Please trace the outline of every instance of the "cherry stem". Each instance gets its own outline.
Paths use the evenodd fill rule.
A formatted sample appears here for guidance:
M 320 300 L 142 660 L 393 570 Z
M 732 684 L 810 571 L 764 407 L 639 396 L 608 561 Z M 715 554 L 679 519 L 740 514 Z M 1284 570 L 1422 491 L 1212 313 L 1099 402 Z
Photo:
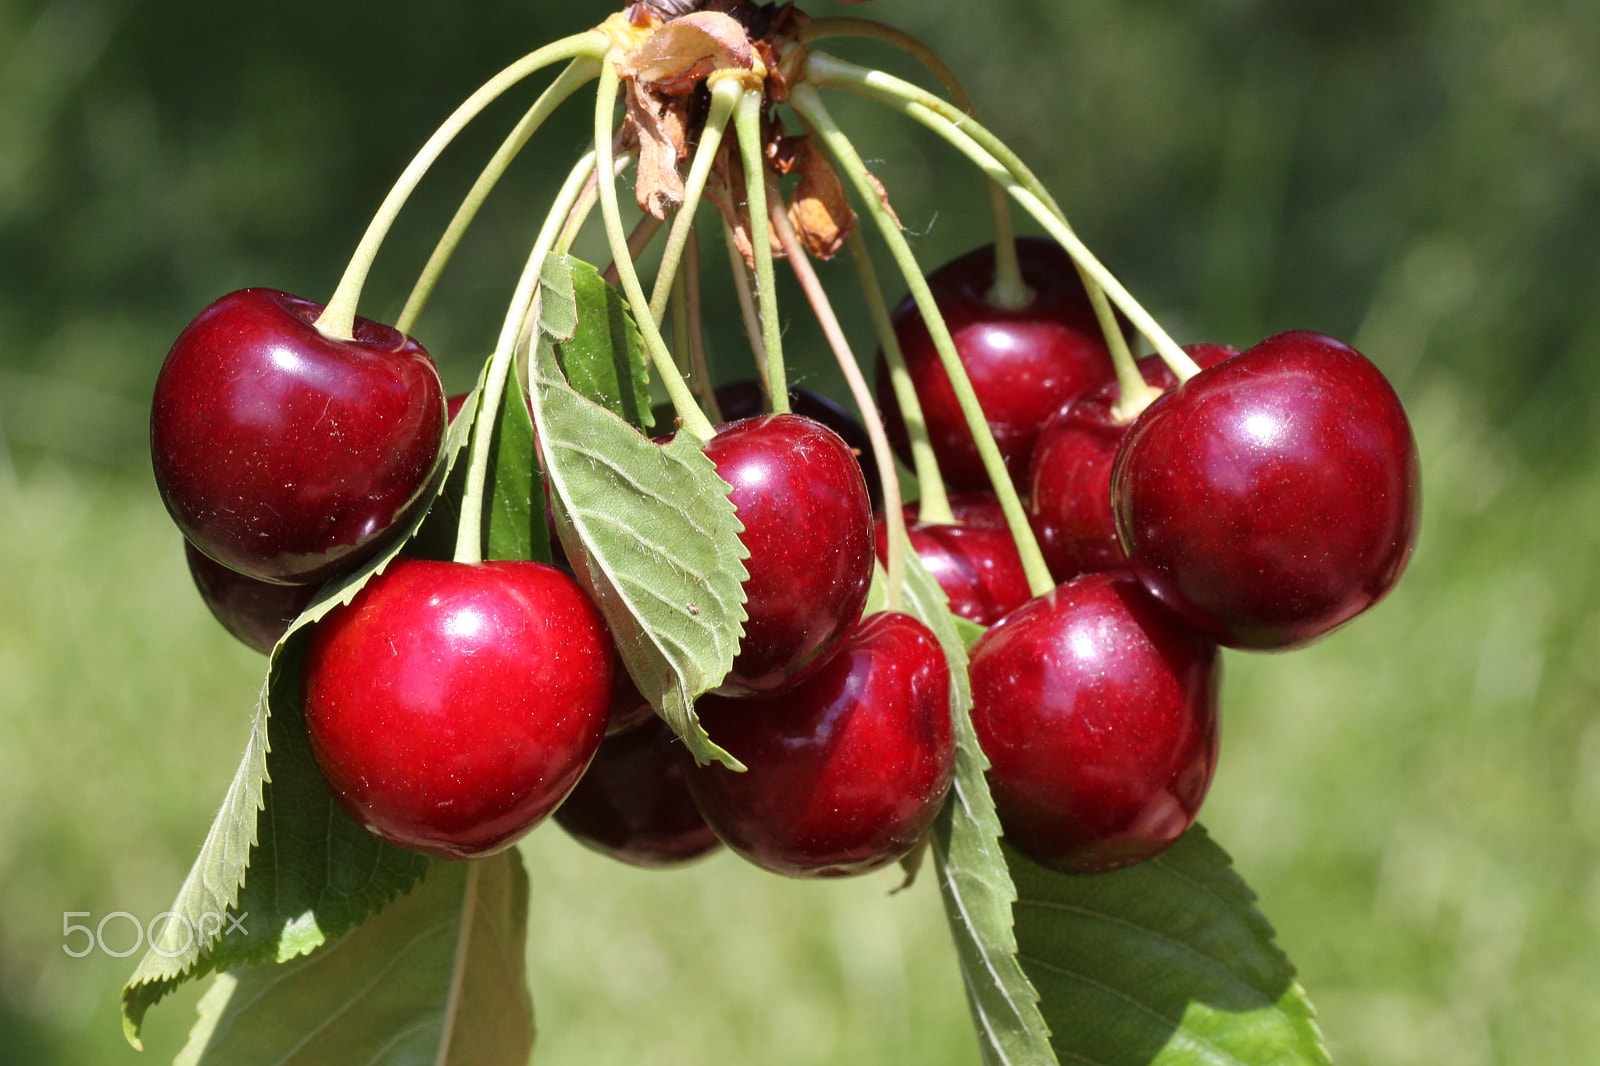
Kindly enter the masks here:
M 591 56 L 579 56 L 564 69 L 519 121 L 483 169 L 442 235 L 416 283 L 395 325 L 400 332 L 410 334 L 433 291 L 438 280 L 488 196 L 518 154 L 553 111 L 581 86 L 598 75 L 598 60 Z
M 725 78 L 716 81 L 711 90 L 710 110 L 693 159 L 685 186 L 684 200 L 675 215 L 651 297 L 650 312 L 657 324 L 662 321 L 667 301 L 677 275 L 679 262 L 686 247 L 713 163 L 721 144 L 724 130 L 742 94 L 741 85 L 735 79 Z
M 625 239 L 626 261 L 636 266 L 638 258 L 662 228 L 663 221 L 649 214 L 645 214 L 637 221 Z M 600 274 L 605 282 L 615 287 L 619 280 L 619 270 L 618 261 L 616 257 Z M 658 328 L 661 320 L 655 319 Z
M 511 87 L 552 63 L 584 56 L 599 57 L 611 46 L 605 35 L 591 30 L 556 41 L 514 62 L 483 85 L 456 109 L 431 137 L 404 170 L 370 222 L 337 287 L 315 325 L 326 337 L 351 340 L 357 305 L 372 264 L 397 215 L 430 167 L 460 132 L 489 104 Z
M 483 375 L 472 432 L 467 473 L 454 557 L 456 562 L 477 563 L 482 561 L 483 516 L 486 504 L 490 448 L 505 387 L 525 324 L 533 312 L 543 265 L 551 251 L 562 223 L 596 166 L 596 152 L 592 150 L 584 154 L 570 172 L 550 208 L 519 279 L 493 353 Z
M 831 37 L 845 36 L 871 38 L 893 46 L 915 58 L 937 79 L 960 111 L 969 114 L 975 113 L 974 103 L 957 76 L 931 48 L 909 33 L 868 19 L 840 17 L 814 19 L 801 30 L 800 40 L 806 44 Z M 1027 307 L 1035 296 L 1023 277 L 1017 255 L 1009 204 L 1005 190 L 990 178 L 987 182 L 993 223 L 995 254 L 995 279 L 985 298 L 988 305 L 1005 310 L 1017 310 Z
M 866 242 L 856 227 L 852 227 L 847 242 L 890 375 L 891 383 L 907 434 L 920 493 L 918 521 L 931 524 L 952 524 L 955 520 L 929 435 L 920 402 L 906 365 Z
M 898 473 L 882 419 L 869 387 L 808 256 L 798 239 L 780 203 L 769 201 L 771 221 L 787 259 L 834 354 L 863 419 L 877 464 L 884 495 L 884 511 L 888 535 L 886 568 L 887 578 L 887 609 L 895 613 L 902 610 L 908 536 L 904 519 Z
M 1111 416 L 1119 424 L 1128 424 L 1161 394 L 1161 390 L 1150 385 L 1146 382 L 1128 345 L 1120 323 L 1105 291 L 1078 265 L 1078 272 L 1087 292 L 1108 347 L 1118 383 L 1118 398 L 1112 406 Z
M 730 262 L 730 268 L 747 337 L 752 349 L 763 388 L 770 394 L 766 352 L 761 335 L 760 319 L 751 287 L 748 267 L 740 250 L 731 224 L 724 218 L 722 222 L 723 235 Z
M 1042 595 L 1055 587 L 1012 481 L 942 315 L 911 250 L 881 192 L 855 148 L 834 121 L 813 85 L 804 82 L 791 90 L 790 103 L 806 123 L 821 136 L 836 162 L 848 175 L 899 266 L 952 385 L 1016 545 L 1032 594 Z
M 566 255 L 598 201 L 598 169 L 592 173 L 571 210 L 554 249 Z M 632 162 L 631 157 L 622 154 L 613 161 L 613 178 L 619 177 Z
M 987 175 L 1001 184 L 1063 247 L 1095 285 L 1099 286 L 1149 341 L 1181 382 L 1199 372 L 1198 366 L 1083 243 L 1068 224 L 1062 211 L 1039 181 L 1006 145 L 971 117 L 935 95 L 880 71 L 872 71 L 814 51 L 808 59 L 808 75 L 814 85 L 839 88 L 883 102 L 932 130 L 964 154 Z
M 756 289 L 770 403 L 774 413 L 787 413 L 790 409 L 783 353 L 768 215 L 766 173 L 761 131 L 763 92 L 758 88 L 743 91 L 734 119 L 745 183 L 750 242 L 755 265 Z
M 710 441 L 715 429 L 700 409 L 680 374 L 652 315 L 635 313 L 635 318 L 646 349 L 663 383 L 683 428 L 701 442 Z M 625 297 L 634 309 L 647 309 L 649 305 L 628 249 L 623 230 L 619 200 L 615 180 L 602 180 L 598 185 L 600 206 L 608 240 Z M 605 176 L 614 173 L 612 127 L 620 86 L 616 65 L 621 53 L 608 54 L 599 79 L 595 115 L 595 141 L 600 173 Z
M 688 319 L 691 383 L 698 396 L 702 406 L 714 424 L 721 424 L 723 418 L 716 396 L 706 355 L 703 320 L 698 228 L 690 231 L 682 268 L 679 275 L 683 290 L 685 311 Z

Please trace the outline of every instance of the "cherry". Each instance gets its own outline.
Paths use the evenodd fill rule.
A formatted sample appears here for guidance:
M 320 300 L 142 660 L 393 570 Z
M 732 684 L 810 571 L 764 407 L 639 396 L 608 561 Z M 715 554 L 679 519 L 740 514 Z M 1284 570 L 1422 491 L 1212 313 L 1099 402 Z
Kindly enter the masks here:
M 880 501 L 881 487 L 869 437 L 860 422 L 842 406 L 830 398 L 802 386 L 791 386 L 789 390 L 790 407 L 792 412 L 820 422 L 838 434 L 852 450 L 862 468 L 872 505 L 875 509 Z M 724 420 L 733 421 L 765 413 L 766 393 L 760 383 L 753 380 L 742 380 L 718 386 L 715 391 L 718 407 Z M 672 424 L 669 416 L 665 422 L 660 424 Z
M 722 840 L 743 857 L 769 870 L 798 878 L 862 874 L 900 858 L 924 835 L 941 805 L 953 773 L 954 750 L 948 699 L 949 672 L 937 640 L 921 623 L 906 615 L 884 613 L 869 617 L 856 627 L 832 659 L 799 687 L 774 699 L 757 701 L 704 697 L 697 704 L 698 717 L 713 740 L 745 764 L 747 771 L 739 774 L 716 763 L 699 768 L 684 754 L 686 782 L 703 815 Z
M 1070 403 L 1045 423 L 1035 447 L 1030 472 L 1029 517 L 1047 564 L 1058 582 L 1086 573 L 1125 567 L 1127 558 L 1116 535 L 1110 502 L 1110 475 L 1117 449 L 1132 420 L 1119 420 L 1114 409 L 1121 393 L 1115 378 Z M 1176 378 L 1158 356 L 1148 356 L 1137 361 L 1146 384 L 1165 390 L 1177 385 Z M 1183 349 L 1203 368 L 1238 354 L 1235 348 L 1216 344 L 1194 344 Z
M 748 550 L 744 634 L 730 673 L 717 691 L 723 695 L 775 694 L 822 664 L 860 616 L 871 580 L 873 561 L 871 511 L 861 470 L 848 446 L 836 433 L 816 421 L 794 414 L 766 415 L 722 425 L 703 449 L 732 488 L 730 496 L 744 529 L 739 538 Z
M 313 627 L 304 667 L 305 715 L 314 756 L 334 796 L 351 818 L 392 844 L 444 858 L 477 858 L 506 848 L 554 809 L 575 785 L 602 740 L 612 688 L 613 645 L 600 615 L 573 579 L 549 566 L 520 560 L 465 564 L 400 557 L 368 581 L 348 606 L 336 608 Z
M 290 585 L 268 583 L 238 573 L 212 560 L 186 541 L 184 549 L 191 576 L 203 600 L 215 618 L 229 633 L 256 651 L 268 655 L 291 624 L 311 603 L 322 586 L 318 584 Z
M 1058 409 L 1114 375 L 1094 311 L 1070 257 L 1053 242 L 1035 237 L 1016 241 L 1023 275 L 1035 298 L 1025 307 L 1014 311 L 993 306 L 986 297 L 994 281 L 994 246 L 979 248 L 936 269 L 927 279 L 1009 471 L 1019 485 L 1025 484 L 1030 458 L 1040 427 Z M 976 447 L 926 326 L 914 302 L 908 297 L 894 312 L 895 332 L 917 393 L 942 475 L 951 489 L 990 487 Z M 910 464 L 909 443 L 881 352 L 877 372 L 878 397 L 892 441 L 903 460 Z
M 998 504 L 991 493 L 962 493 L 950 499 L 958 521 L 950 525 L 918 522 L 916 504 L 904 507 L 910 547 L 948 596 L 950 611 L 986 627 L 1030 598 L 1030 590 L 1021 559 Z M 888 530 L 882 514 L 874 518 L 875 545 L 879 560 L 887 562 Z
M 1215 644 L 1177 623 L 1126 570 L 1081 576 L 1012 612 L 978 639 L 971 648 L 972 719 L 981 746 L 991 763 L 988 778 L 1006 839 L 1039 864 L 1074 873 L 1097 873 L 1155 857 L 1191 826 L 1209 786 L 1217 755 L 1217 693 L 1220 669 Z
M 178 337 L 158 375 L 152 408 L 151 447 L 157 487 L 184 536 L 206 555 L 247 576 L 280 583 L 317 582 L 347 569 L 383 544 L 385 536 L 414 506 L 422 505 L 446 424 L 442 387 L 432 361 L 416 342 L 387 326 L 356 318 L 353 341 L 326 337 L 313 324 L 323 307 L 271 289 L 245 289 L 226 295 L 206 308 Z
M 1419 503 L 1419 469 L 1415 441 L 1398 397 L 1379 371 L 1357 351 L 1331 338 L 1305 331 L 1272 335 L 1240 355 L 1206 370 L 1152 404 L 1129 430 L 1116 460 L 1112 482 L 1113 511 L 1132 568 L 1153 594 L 1191 626 L 1227 646 L 1261 649 L 1287 648 L 1314 640 L 1377 602 L 1397 582 L 1416 539 Z
M 632 728 L 607 737 L 576 787 L 553 816 L 568 834 L 588 847 L 631 865 L 650 868 L 677 866 L 696 860 L 717 848 L 720 843 L 699 812 L 686 787 L 678 755 L 681 744 L 663 720 L 653 717 Z

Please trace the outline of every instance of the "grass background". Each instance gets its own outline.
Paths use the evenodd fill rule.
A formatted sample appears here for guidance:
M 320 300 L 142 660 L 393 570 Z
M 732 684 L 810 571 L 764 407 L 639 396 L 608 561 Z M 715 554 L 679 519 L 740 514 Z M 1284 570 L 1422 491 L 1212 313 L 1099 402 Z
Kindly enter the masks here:
M 1223 762 L 1204 819 L 1255 888 L 1316 1004 L 1341 1064 L 1583 1064 L 1600 1038 L 1600 621 L 1595 374 L 1600 349 L 1600 9 L 1591 0 L 1015 2 L 975 5 L 879 0 L 863 12 L 923 34 L 966 79 L 983 112 L 1055 190 L 1081 232 L 1177 337 L 1247 344 L 1276 329 L 1315 328 L 1354 341 L 1395 380 L 1416 424 L 1425 476 L 1423 535 L 1406 581 L 1378 610 L 1313 648 L 1283 656 L 1227 655 Z M 519 52 L 605 14 L 518 3 L 281 3 L 259 11 L 165 0 L 0 0 L 0 896 L 0 1064 L 136 1062 L 118 1033 L 115 993 L 135 960 L 63 954 L 62 913 L 155 915 L 167 905 L 193 856 L 242 748 L 263 662 L 215 628 L 188 584 L 178 541 L 151 487 L 143 437 L 150 384 L 171 337 L 210 298 L 247 283 L 325 296 L 389 179 L 454 102 Z M 673 874 L 635 872 L 579 849 L 551 825 L 525 844 L 534 893 L 529 946 L 544 1063 L 973 1063 L 976 1055 L 932 884 L 890 899 L 891 875 L 825 886 L 782 882 L 724 856 Z M 496 330 L 513 268 L 561 171 L 533 155 L 493 201 L 418 331 L 454 387 L 464 387 Z M 923 135 L 840 102 L 930 266 L 986 239 L 980 187 Z M 392 318 L 435 233 L 518 105 L 506 106 L 446 158 L 382 258 L 362 310 Z M 170 1059 L 191 1019 L 192 990 L 153 1011 L 147 1060 Z M 798 311 L 788 334 L 810 383 L 835 388 Z M 580 106 L 535 143 L 562 160 L 584 143 Z M 741 374 L 736 329 L 716 345 L 727 376 Z M 844 302 L 846 326 L 865 339 L 860 309 Z M 838 47 L 907 70 L 879 50 Z M 823 270 L 849 293 L 848 264 Z

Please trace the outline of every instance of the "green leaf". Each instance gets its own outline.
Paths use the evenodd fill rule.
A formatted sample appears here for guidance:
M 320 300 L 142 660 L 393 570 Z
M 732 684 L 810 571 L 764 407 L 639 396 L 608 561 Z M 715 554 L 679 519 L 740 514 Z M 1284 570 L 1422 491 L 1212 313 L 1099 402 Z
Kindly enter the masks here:
M 534 1040 L 533 1014 L 524 969 L 528 884 L 517 850 L 513 849 L 473 863 L 433 862 L 421 884 L 358 928 L 307 955 L 282 964 L 270 963 L 220 974 L 198 1005 L 200 1018 L 175 1066 L 281 1066 L 362 1063 L 372 1066 L 409 1066 L 422 1063 L 449 1066 L 524 1066 Z
M 1019 961 L 1011 906 L 1017 894 L 999 842 L 1000 827 L 984 776 L 989 764 L 979 746 L 970 720 L 971 696 L 967 673 L 966 643 L 947 607 L 946 596 L 913 553 L 907 555 L 905 583 L 906 611 L 926 623 L 939 639 L 951 670 L 951 704 L 957 747 L 955 773 L 950 796 L 933 828 L 933 845 L 940 886 L 984 1060 L 989 1066 L 1049 1066 L 1057 1062 L 1037 993 Z
M 625 300 L 589 263 L 563 256 L 561 263 L 568 273 L 576 310 L 576 328 L 564 335 L 557 331 L 566 326 L 564 290 L 556 289 L 541 304 L 541 327 L 556 343 L 554 353 L 569 385 L 579 393 L 644 431 L 655 425 L 648 392 L 648 367 L 642 339 Z M 550 279 L 551 270 L 547 269 L 541 277 L 542 294 Z
M 537 430 L 561 540 L 571 563 L 606 618 L 632 679 L 702 763 L 714 758 L 737 768 L 737 761 L 712 744 L 693 713 L 693 700 L 722 681 L 732 664 L 744 621 L 742 583 L 747 575 L 741 560 L 746 556 L 728 487 L 689 434 L 680 433 L 664 446 L 653 444 L 618 416 L 577 393 L 566 383 L 548 340 L 540 340 L 530 370 Z
M 389 563 L 405 541 L 405 537 L 346 578 L 329 586 L 292 626 L 274 650 L 243 757 L 194 864 L 170 909 L 173 915 L 157 934 L 122 992 L 124 1031 L 136 1047 L 144 1014 L 168 992 L 188 980 L 214 970 L 303 953 L 359 923 L 416 880 L 427 864 L 421 857 L 385 844 L 346 818 L 328 792 L 310 754 L 300 709 L 303 630 L 338 604 L 348 603 L 368 579 Z M 452 423 L 434 481 L 435 499 L 446 483 L 473 421 L 461 416 Z M 419 512 L 403 533 L 414 536 L 424 519 Z
M 1329 1063 L 1310 1002 L 1294 978 L 1294 969 L 1273 941 L 1273 930 L 1254 905 L 1255 896 L 1233 870 L 1229 858 L 1198 825 L 1155 860 L 1113 873 L 1089 877 L 1060 874 L 1041 868 L 1007 847 L 1006 852 L 1019 894 L 1016 933 L 1023 965 L 1042 995 L 1041 1007 L 1052 1028 L 1054 1046 L 1063 1060 L 1118 1066 L 1297 1066 Z
M 551 557 L 535 436 L 526 396 L 516 374 L 508 374 L 491 445 L 488 476 L 491 494 L 485 525 L 484 559 L 549 561 Z

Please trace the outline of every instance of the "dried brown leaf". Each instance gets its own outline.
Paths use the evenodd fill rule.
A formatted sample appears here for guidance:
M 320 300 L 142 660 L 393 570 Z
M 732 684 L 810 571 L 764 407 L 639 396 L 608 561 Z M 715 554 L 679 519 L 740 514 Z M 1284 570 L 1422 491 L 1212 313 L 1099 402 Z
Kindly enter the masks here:
M 841 181 L 832 166 L 820 153 L 807 146 L 800 154 L 797 165 L 801 176 L 788 209 L 788 217 L 807 252 L 815 258 L 830 259 L 839 251 L 854 225 L 856 216 L 849 204 Z
M 660 93 L 683 95 L 690 93 L 713 71 L 723 69 L 752 69 L 755 53 L 745 28 L 728 14 L 712 11 L 700 11 L 674 19 L 655 30 L 645 42 L 628 57 L 622 69 L 623 75 Z

